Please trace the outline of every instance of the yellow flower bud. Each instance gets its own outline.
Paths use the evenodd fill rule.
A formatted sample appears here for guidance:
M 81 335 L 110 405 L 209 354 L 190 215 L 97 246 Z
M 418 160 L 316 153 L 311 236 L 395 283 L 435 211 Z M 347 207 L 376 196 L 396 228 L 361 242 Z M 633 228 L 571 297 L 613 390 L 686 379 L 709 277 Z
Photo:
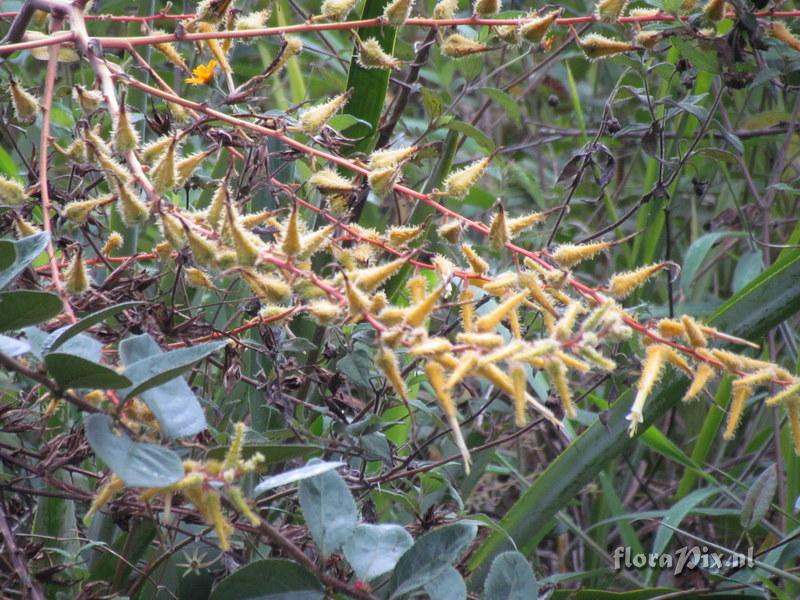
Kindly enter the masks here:
M 692 347 L 703 347 L 707 346 L 707 340 L 699 324 L 691 317 L 687 315 L 683 315 L 681 322 L 684 328 L 684 335 Z
M 407 244 L 418 238 L 425 230 L 425 223 L 415 226 L 394 226 L 389 228 L 386 233 L 387 238 L 390 243 L 395 246 Z
M 216 289 L 209 277 L 201 270 L 193 267 L 185 267 L 184 270 L 186 274 L 186 279 L 190 286 L 194 287 L 198 287 L 212 289 Z
M 370 156 L 367 165 L 369 169 L 378 169 L 386 167 L 395 167 L 411 159 L 420 149 L 416 146 L 405 147 L 393 149 L 386 149 L 374 151 Z
M 775 394 L 768 398 L 765 402 L 767 406 L 775 406 L 775 405 L 787 402 L 793 402 L 796 398 L 800 397 L 800 382 L 794 381 L 796 382 L 791 383 Z
M 488 263 L 476 253 L 472 247 L 469 244 L 465 243 L 461 245 L 462 252 L 465 258 L 470 265 L 472 271 L 480 275 L 489 271 L 490 267 Z
M 281 249 L 287 256 L 292 257 L 300 253 L 302 249 L 302 245 L 298 212 L 298 205 L 295 203 L 290 214 L 288 221 L 284 229 L 281 239 Z
M 559 265 L 566 268 L 570 268 L 585 260 L 592 258 L 598 254 L 614 245 L 614 241 L 604 241 L 584 244 L 564 244 L 557 247 L 553 253 L 552 257 Z
M 172 142 L 168 145 L 166 149 L 154 166 L 151 173 L 151 178 L 153 185 L 158 192 L 162 193 L 170 191 L 176 187 L 179 180 L 176 162 L 176 148 L 178 144 L 177 139 L 173 138 Z
M 116 188 L 118 203 L 118 209 L 121 219 L 126 226 L 130 227 L 144 223 L 149 217 L 150 212 L 148 207 L 130 185 L 118 180 Z
M 377 196 L 384 197 L 392 191 L 400 175 L 400 171 L 394 167 L 384 167 L 369 171 L 368 177 L 368 184 L 370 188 Z
M 123 103 L 120 107 L 113 129 L 113 138 L 115 150 L 120 153 L 126 153 L 135 149 L 139 143 L 139 137 L 130 120 L 129 114 Z
M 108 195 L 100 198 L 91 199 L 80 201 L 71 201 L 64 206 L 63 212 L 63 216 L 67 219 L 77 224 L 85 224 L 91 211 L 104 205 L 113 200 L 113 195 Z
M 91 113 L 98 109 L 104 99 L 103 93 L 98 90 L 88 90 L 83 86 L 77 83 L 72 90 L 72 97 L 79 105 L 84 113 Z
M 452 244 L 457 243 L 461 233 L 461 223 L 457 220 L 453 219 L 441 225 L 437 229 L 437 234 Z
M 438 287 L 430 294 L 414 306 L 408 310 L 405 320 L 406 324 L 411 327 L 417 327 L 421 326 L 435 307 L 442 295 L 445 289 L 447 284 L 443 284 Z
M 246 15 L 239 15 L 234 22 L 233 29 L 238 31 L 262 29 L 266 27 L 267 22 L 271 15 L 272 9 L 268 7 L 262 10 L 253 12 Z
M 460 358 L 457 365 L 448 378 L 444 387 L 447 391 L 451 390 L 475 369 L 479 361 L 478 353 L 470 351 L 463 354 Z

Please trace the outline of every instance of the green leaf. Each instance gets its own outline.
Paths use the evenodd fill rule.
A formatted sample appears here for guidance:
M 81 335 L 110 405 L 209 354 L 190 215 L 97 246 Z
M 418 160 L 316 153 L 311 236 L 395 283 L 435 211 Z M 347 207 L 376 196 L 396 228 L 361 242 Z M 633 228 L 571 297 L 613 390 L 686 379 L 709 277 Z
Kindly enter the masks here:
M 31 346 L 27 341 L 18 339 L 3 335 L 0 335 L 0 353 L 12 358 L 26 353 L 31 350 Z
M 323 473 L 301 481 L 299 488 L 299 499 L 302 512 L 309 530 L 322 555 L 326 557 L 338 551 L 354 530 L 358 519 L 358 510 L 346 483 L 339 474 L 331 469 Z M 306 466 L 312 466 L 322 462 L 315 459 Z
M 147 488 L 168 486 L 178 481 L 183 477 L 184 471 L 180 457 L 170 449 L 153 444 L 135 442 L 124 434 L 118 436 L 111 430 L 111 418 L 103 414 L 95 414 L 88 416 L 84 424 L 86 437 L 93 451 L 108 467 L 115 474 L 124 481 L 126 486 Z
M 76 323 L 57 330 L 45 344 L 43 351 L 46 353 L 56 350 L 59 346 L 80 333 L 91 327 L 124 310 L 144 303 L 140 301 L 131 301 L 113 305 L 86 316 L 81 319 Z
M 405 551 L 413 545 L 413 538 L 401 525 L 387 524 L 373 524 L 363 523 L 356 526 L 351 535 L 344 543 L 342 549 L 345 557 L 352 567 L 360 580 L 368 581 L 391 571 Z
M 418 538 L 412 547 L 405 552 L 398 562 L 392 578 L 392 592 L 390 598 L 395 598 L 421 588 L 438 577 L 463 553 L 472 541 L 477 533 L 477 528 L 475 524 L 456 523 L 441 527 L 429 532 Z
M 527 560 L 522 554 L 516 551 L 508 551 L 498 555 L 493 562 L 487 577 L 484 589 L 484 600 L 527 600 L 538 596 L 539 585 Z
M 573 501 L 576 493 L 592 480 L 609 461 L 631 447 L 632 441 L 628 436 L 626 416 L 630 408 L 630 391 L 626 391 L 611 407 L 602 422 L 597 421 L 580 435 L 545 469 L 507 512 L 500 524 L 507 534 L 491 533 L 472 554 L 468 567 L 472 574 L 471 585 L 477 585 L 485 579 L 489 564 L 494 556 L 509 548 L 508 537 L 532 549 L 551 528 L 555 514 Z M 800 251 L 771 267 L 718 309 L 709 320 L 709 324 L 733 335 L 757 339 L 800 309 Z M 672 376 L 666 378 L 647 402 L 644 412 L 644 422 L 638 431 L 644 431 L 654 421 L 679 402 L 689 382 L 675 371 Z
M 16 258 L 16 248 L 13 240 L 0 239 L 0 273 L 1 273 L 13 265 Z
M 510 118 L 518 125 L 521 123 L 521 119 L 520 102 L 510 94 L 496 88 L 490 88 L 478 88 L 477 91 L 486 95 L 502 107 Z
M 133 383 L 131 387 L 122 391 L 122 396 L 126 398 L 139 394 L 174 379 L 193 364 L 228 344 L 226 340 L 220 340 L 179 349 L 164 353 L 154 354 L 131 363 L 127 364 L 124 373 Z M 120 343 L 120 354 L 124 352 L 123 347 L 142 342 L 128 341 L 142 337 L 137 335 L 136 338 L 129 338 Z
M 31 325 L 38 324 L 58 315 L 63 308 L 63 304 L 58 296 L 52 293 L 26 290 L 0 292 L 0 331 L 16 330 Z
M 347 153 L 358 152 L 370 153 L 374 149 L 380 118 L 383 112 L 390 79 L 391 71 L 384 69 L 365 69 L 358 64 L 358 46 L 354 44 L 348 75 L 346 89 L 352 90 L 352 95 L 342 112 L 351 115 L 362 122 L 346 129 L 342 132 L 346 137 L 359 140 L 347 149 Z M 372 37 L 376 38 L 384 51 L 390 55 L 394 53 L 396 29 L 388 26 L 359 29 L 359 35 L 363 41 Z M 372 19 L 382 15 L 386 4 L 385 0 L 366 0 L 360 19 Z
M 258 495 L 266 491 L 274 488 L 317 476 L 340 467 L 344 466 L 344 463 L 338 462 L 315 461 L 307 465 L 265 478 L 254 488 L 254 494 Z
M 742 506 L 740 521 L 743 527 L 749 531 L 759 524 L 769 510 L 773 498 L 777 489 L 777 471 L 774 463 L 764 470 L 751 486 L 748 491 Z
M 445 128 L 455 131 L 473 139 L 480 145 L 489 152 L 491 152 L 496 148 L 490 137 L 477 128 L 463 121 L 451 121 L 445 125 Z
M 720 231 L 706 234 L 694 240 L 686 252 L 683 263 L 680 276 L 680 287 L 684 293 L 688 293 L 690 289 L 694 284 L 694 278 L 711 249 L 719 240 L 727 236 L 738 235 L 734 232 Z
M 78 388 L 117 389 L 124 388 L 131 385 L 131 380 L 110 368 L 77 355 L 60 352 L 54 352 L 44 357 L 48 373 L 57 383 L 61 389 Z
M 449 566 L 440 573 L 439 576 L 427 583 L 424 588 L 428 595 L 430 600 L 466 600 L 467 596 L 467 589 L 463 578 L 456 568 Z
M 141 385 L 138 393 L 157 419 L 163 432 L 171 439 L 194 435 L 206 429 L 207 424 L 202 406 L 192 390 L 182 377 L 173 375 L 163 383 L 150 387 L 148 379 Z M 137 365 L 136 374 L 146 374 L 153 363 L 163 360 L 162 368 L 170 368 L 170 364 L 166 358 L 174 353 L 164 353 L 153 338 L 147 334 L 124 339 L 119 346 L 120 359 L 126 367 L 126 373 Z M 157 379 L 166 378 L 168 375 L 158 375 Z M 196 359 L 202 358 L 202 350 Z M 177 372 L 183 371 L 182 366 Z
M 0 289 L 4 288 L 10 283 L 46 249 L 49 240 L 49 236 L 45 231 L 14 242 L 15 258 L 13 264 L 9 267 L 0 272 Z M 2 253 L 7 256 L 8 249 Z M 5 259 L 0 263 L 5 263 Z
M 364 352 L 356 350 L 347 354 L 341 359 L 337 361 L 337 369 L 351 382 L 362 387 L 369 388 L 370 384 L 369 382 L 374 370 L 374 362 L 373 358 Z
M 764 269 L 762 252 L 756 250 L 745 253 L 739 260 L 734 271 L 732 286 L 733 292 L 738 292 L 759 275 Z
M 692 43 L 688 40 L 676 37 L 671 37 L 671 44 L 680 51 L 681 56 L 685 58 L 699 71 L 705 71 L 711 73 L 719 73 L 719 64 L 714 52 L 700 50 L 697 45 Z M 681 0 L 678 0 L 679 5 Z
M 208 600 L 322 600 L 325 594 L 322 586 L 313 574 L 298 564 L 286 560 L 266 559 L 252 562 L 221 581 L 213 591 Z

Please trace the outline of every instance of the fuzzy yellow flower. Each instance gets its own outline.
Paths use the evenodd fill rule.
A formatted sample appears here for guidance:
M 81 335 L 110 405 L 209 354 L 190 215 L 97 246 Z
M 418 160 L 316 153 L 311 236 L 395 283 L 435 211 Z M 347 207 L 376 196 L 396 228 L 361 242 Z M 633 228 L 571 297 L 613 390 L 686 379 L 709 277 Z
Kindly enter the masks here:
M 208 64 L 201 64 L 194 68 L 192 72 L 192 76 L 185 78 L 185 83 L 192 85 L 208 85 L 213 78 L 215 69 L 218 64 L 218 60 L 210 60 Z

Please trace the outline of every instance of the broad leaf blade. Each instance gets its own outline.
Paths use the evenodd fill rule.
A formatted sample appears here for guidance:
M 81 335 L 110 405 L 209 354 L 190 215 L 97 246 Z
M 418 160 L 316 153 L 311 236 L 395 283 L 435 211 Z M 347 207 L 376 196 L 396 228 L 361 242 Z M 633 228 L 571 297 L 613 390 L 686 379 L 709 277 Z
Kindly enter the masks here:
M 308 528 L 322 555 L 326 557 L 339 550 L 352 533 L 358 520 L 358 510 L 347 485 L 338 473 L 331 469 L 323 473 L 301 481 L 299 488 L 299 501 Z M 311 461 L 308 466 L 317 465 L 318 461 Z
M 45 360 L 48 373 L 58 384 L 62 389 L 77 388 L 118 389 L 130 386 L 131 382 L 128 378 L 105 366 L 73 354 L 56 352 L 46 355 Z
M 102 309 L 84 317 L 74 324 L 64 327 L 53 333 L 51 337 L 45 344 L 45 353 L 53 351 L 70 339 L 89 328 L 126 309 L 135 306 L 143 304 L 141 301 L 131 301 L 118 304 Z
M 209 600 L 321 600 L 325 595 L 323 588 L 314 575 L 300 565 L 286 560 L 268 559 L 252 562 L 221 581 L 213 591 Z
M 45 292 L 22 290 L 17 291 L 9 291 L 0 293 L 0 331 L 16 330 L 31 325 L 38 324 L 58 315 L 63 307 L 61 300 L 57 295 Z
M 0 289 L 2 289 L 10 283 L 29 265 L 43 252 L 46 247 L 49 240 L 49 234 L 42 232 L 14 242 L 15 258 L 11 265 L 0 272 Z M 8 248 L 6 247 L 2 252 L 2 264 L 6 264 L 8 257 Z
M 169 449 L 158 445 L 135 442 L 125 435 L 116 435 L 111 428 L 111 419 L 105 414 L 92 414 L 85 420 L 85 433 L 92 450 L 108 467 L 130 487 L 156 488 L 170 485 L 183 478 L 184 470 L 181 460 L 176 453 Z

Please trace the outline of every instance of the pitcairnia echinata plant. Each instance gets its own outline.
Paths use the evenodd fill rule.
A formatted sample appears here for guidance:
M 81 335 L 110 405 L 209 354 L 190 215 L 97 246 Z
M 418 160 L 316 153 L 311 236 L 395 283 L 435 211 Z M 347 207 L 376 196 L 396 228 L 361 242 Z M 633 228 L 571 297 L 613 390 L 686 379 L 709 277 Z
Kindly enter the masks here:
M 742 8 L 711 0 L 700 7 L 687 0 L 679 8 L 683 21 L 658 9 L 628 8 L 622 0 L 600 0 L 588 20 L 566 18 L 561 8 L 546 8 L 509 19 L 496 16 L 504 9 L 498 0 L 476 0 L 469 16 L 460 17 L 458 1 L 442 0 L 431 8 L 432 19 L 420 17 L 412 0 L 392 0 L 367 24 L 348 26 L 355 0 L 324 0 L 303 26 L 270 28 L 272 6 L 205 0 L 177 19 L 166 6 L 160 30 L 142 18 L 140 36 L 95 38 L 82 1 L 51 0 L 24 3 L 0 52 L 30 51 L 48 64 L 43 85 L 36 86 L 7 69 L 8 96 L 17 126 L 39 121 L 42 143 L 27 186 L 15 177 L 0 177 L 0 200 L 21 244 L 44 243 L 48 264 L 35 263 L 35 275 L 49 280 L 61 306 L 42 328 L 50 335 L 37 353 L 44 366 L 35 379 L 48 398 L 46 417 L 57 415 L 63 398 L 92 415 L 89 444 L 113 471 L 94 494 L 85 524 L 128 487 L 139 489 L 136 499 L 170 514 L 173 497 L 183 498 L 215 533 L 220 550 L 230 551 L 233 522 L 275 536 L 242 484 L 269 461 L 261 451 L 244 455 L 245 424 L 236 422 L 225 452 L 212 458 L 191 454 L 193 444 L 186 442 L 174 477 L 150 486 L 131 476 L 106 443 L 129 444 L 132 452 L 164 457 L 169 440 L 200 435 L 207 426 L 196 399 L 179 375 L 181 369 L 224 349 L 225 359 L 255 351 L 247 334 L 254 329 L 292 337 L 313 321 L 317 354 L 328 332 L 367 331 L 375 366 L 392 393 L 385 407 L 409 428 L 412 448 L 419 418 L 434 402 L 469 475 L 472 458 L 460 408 L 478 387 L 493 389 L 508 402 L 510 419 L 519 429 L 540 418 L 559 431 L 584 408 L 578 383 L 588 375 L 619 375 L 621 348 L 636 355 L 640 371 L 627 417 L 631 438 L 641 431 L 646 403 L 665 374 L 672 370 L 690 379 L 683 402 L 697 401 L 722 375 L 733 379 L 723 438 L 733 440 L 748 401 L 766 388 L 766 405 L 787 410 L 796 452 L 800 455 L 800 379 L 782 367 L 753 355 L 759 345 L 721 331 L 692 316 L 653 318 L 639 315 L 633 298 L 656 279 L 675 281 L 681 267 L 671 260 L 656 261 L 592 281 L 580 271 L 605 255 L 637 242 L 636 233 L 616 240 L 550 243 L 535 231 L 560 225 L 568 204 L 511 214 L 503 195 L 487 204 L 485 223 L 466 216 L 461 206 L 496 165 L 513 170 L 513 162 L 499 149 L 453 164 L 452 155 L 437 179 L 432 174 L 422 192 L 412 178 L 446 141 L 390 137 L 402 111 L 402 91 L 387 112 L 356 153 L 348 128 L 365 123 L 354 113 L 365 90 L 357 77 L 394 76 L 408 67 L 384 36 L 418 27 L 436 28 L 425 44 L 437 46 L 441 59 L 464 62 L 499 51 L 547 55 L 573 43 L 591 61 L 620 56 L 657 56 L 672 40 L 712 48 L 720 19 L 737 17 Z M 70 337 L 86 341 L 86 330 L 105 319 L 105 313 L 87 323 L 76 316 L 129 300 L 147 305 L 144 289 L 176 270 L 173 286 L 158 293 L 174 298 L 177 288 L 222 302 L 239 285 L 249 304 L 227 322 L 196 329 L 190 306 L 165 316 L 133 304 L 117 309 L 137 318 L 125 328 L 152 337 L 74 359 L 68 370 L 88 369 L 80 381 L 57 366 Z M 322 52 L 313 31 L 344 31 L 354 54 L 349 86 L 281 111 L 272 110 L 271 82 L 300 77 L 297 60 L 308 52 Z M 171 422 L 159 393 L 167 384 L 187 389 L 200 426 L 179 427 Z M 280 39 L 262 72 L 243 76 L 235 69 L 235 52 L 262 37 Z M 782 21 L 749 15 L 762 43 L 800 51 L 800 42 Z M 54 94 L 74 114 L 71 140 L 50 136 Z M 597 139 L 586 143 L 573 191 L 584 173 L 600 168 L 590 157 L 603 148 Z M 366 205 L 385 207 L 393 218 L 378 228 L 360 221 Z M 29 376 L 36 359 L 10 356 L 3 345 L 4 368 Z M 617 32 L 615 38 L 573 27 L 590 21 Z M 557 402 L 548 402 L 532 385 L 545 380 Z M 349 595 L 370 593 L 324 580 Z M 15 332 L 32 323 L 22 319 L 5 330 Z M 310 404 L 301 398 L 295 410 L 306 411 Z M 465 26 L 484 27 L 477 38 Z M 81 77 L 67 75 L 88 64 Z M 145 119 L 141 109 L 158 105 Z M 129 296 L 118 291 L 123 277 Z M 306 394 L 311 382 L 296 386 Z

